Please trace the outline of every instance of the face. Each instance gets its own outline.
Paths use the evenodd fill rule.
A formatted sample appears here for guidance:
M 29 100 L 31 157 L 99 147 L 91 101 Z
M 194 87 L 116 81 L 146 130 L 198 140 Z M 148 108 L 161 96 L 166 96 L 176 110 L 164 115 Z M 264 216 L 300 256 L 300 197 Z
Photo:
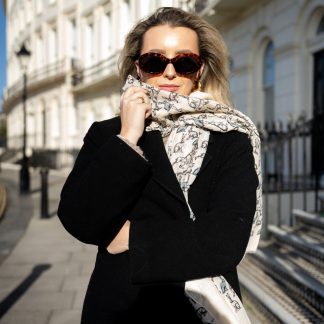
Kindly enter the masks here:
M 173 27 L 166 25 L 153 27 L 146 31 L 143 37 L 143 45 L 140 55 L 147 53 L 158 53 L 164 55 L 166 58 L 171 59 L 182 53 L 190 53 L 199 55 L 198 37 L 195 31 L 186 27 Z M 157 88 L 178 93 L 184 95 L 189 95 L 192 91 L 196 81 L 200 78 L 203 68 L 203 64 L 199 70 L 190 74 L 179 74 L 172 63 L 168 63 L 165 68 L 164 71 L 159 74 L 152 74 L 144 72 L 140 67 L 137 60 L 136 65 L 137 72 L 141 80 Z

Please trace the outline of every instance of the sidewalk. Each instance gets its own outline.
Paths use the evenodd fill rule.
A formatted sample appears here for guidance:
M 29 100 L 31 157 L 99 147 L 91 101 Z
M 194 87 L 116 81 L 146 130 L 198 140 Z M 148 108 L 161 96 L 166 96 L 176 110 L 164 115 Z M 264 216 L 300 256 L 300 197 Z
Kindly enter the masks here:
M 2 215 L 0 222 L 0 265 L 5 260 L 24 233 L 34 212 L 33 200 L 32 195 L 19 195 L 18 186 L 18 171 L 17 166 L 9 166 L 0 172 L 0 184 L 5 190 L 7 197 L 6 202 L 5 211 Z
M 96 247 L 83 244 L 75 239 L 65 231 L 56 215 L 46 219 L 40 219 L 40 194 L 37 174 L 33 174 L 32 187 L 30 198 L 33 204 L 32 217 L 26 230 L 11 252 L 0 265 L 0 324 L 15 324 L 19 323 L 30 324 L 79 324 L 83 300 L 88 281 L 93 268 L 96 254 Z M 49 200 L 50 210 L 54 215 L 59 199 L 59 194 L 67 174 L 61 174 L 50 171 Z M 7 208 L 14 208 L 10 204 Z M 7 172 L 3 169 L 2 173 Z
M 80 324 L 82 305 L 87 285 L 94 266 L 97 247 L 81 243 L 66 232 L 56 215 L 60 192 L 68 173 L 63 173 L 51 171 L 49 182 L 49 211 L 53 216 L 47 219 L 40 219 L 40 204 L 39 175 L 36 171 L 32 175 L 31 193 L 27 196 L 18 196 L 18 169 L 10 169 L 8 165 L 8 169 L 4 167 L 0 174 L 0 181 L 5 181 L 9 187 L 7 191 L 11 193 L 6 212 L 5 217 L 19 218 L 14 225 L 14 230 L 10 229 L 10 223 L 6 228 L 8 239 L 8 255 L 0 263 L 0 324 Z M 247 308 L 252 324 L 260 323 Z M 1 228 L 4 224 L 0 222 L 0 235 L 2 235 Z M 0 236 L 0 245 L 4 244 Z

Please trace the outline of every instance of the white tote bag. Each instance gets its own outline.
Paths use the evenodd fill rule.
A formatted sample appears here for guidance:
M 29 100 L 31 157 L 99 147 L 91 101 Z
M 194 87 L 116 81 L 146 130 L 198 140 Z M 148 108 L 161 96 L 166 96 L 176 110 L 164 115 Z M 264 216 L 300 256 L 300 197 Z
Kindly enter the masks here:
M 222 275 L 217 277 L 213 277 L 187 281 L 185 284 L 185 293 L 189 299 L 203 323 L 208 324 L 249 324 L 251 323 L 240 299 Z

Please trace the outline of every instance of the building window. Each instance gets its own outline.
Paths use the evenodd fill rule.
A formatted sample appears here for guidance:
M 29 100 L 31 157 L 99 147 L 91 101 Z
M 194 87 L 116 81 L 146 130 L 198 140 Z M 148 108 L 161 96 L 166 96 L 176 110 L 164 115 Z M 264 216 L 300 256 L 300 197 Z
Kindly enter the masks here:
M 68 125 L 69 129 L 69 135 L 76 135 L 78 128 L 78 124 L 77 108 L 73 106 L 71 106 L 68 111 L 69 111 L 69 121 Z
M 264 55 L 263 68 L 263 83 L 264 99 L 265 121 L 268 122 L 274 122 L 274 93 L 275 71 L 274 45 L 271 40 L 266 47 Z
M 36 129 L 35 116 L 34 112 L 29 112 L 27 115 L 27 129 L 31 131 L 28 132 L 28 139 L 29 147 L 35 147 L 36 145 L 35 139 Z
M 91 109 L 87 112 L 86 118 L 86 122 L 85 129 L 88 129 L 96 120 L 96 116 L 94 111 L 93 108 L 89 108 Z
M 106 58 L 111 54 L 112 50 L 112 41 L 113 43 L 112 34 L 112 25 L 111 14 L 110 12 L 106 12 L 103 17 L 102 21 L 101 36 L 101 46 L 102 46 L 101 50 L 102 56 L 101 54 L 101 59 L 105 59 Z
M 42 12 L 42 4 L 43 0 L 36 0 L 36 13 L 39 14 Z
M 229 59 L 228 63 L 229 67 L 230 76 L 229 77 L 229 82 L 232 102 L 234 103 L 235 106 L 235 93 L 238 91 L 237 86 L 237 78 L 234 73 L 234 68 L 235 68 L 234 64 L 234 60 L 232 56 L 230 56 Z
M 69 35 L 67 40 L 68 42 L 67 46 L 69 47 L 69 55 L 73 58 L 75 58 L 77 55 L 77 40 L 76 25 L 76 21 L 73 17 L 73 19 L 69 20 Z
M 132 22 L 131 19 L 131 13 L 130 0 L 123 0 L 122 2 L 121 0 L 120 17 L 120 21 L 122 25 L 120 26 L 121 32 L 122 37 L 119 37 L 120 46 L 123 46 L 123 36 L 127 34 L 128 33 Z
M 60 120 L 61 120 L 59 104 L 57 100 L 55 99 L 52 103 L 52 126 L 52 136 L 57 137 L 60 135 Z
M 94 27 L 93 22 L 89 22 L 86 27 L 86 35 L 85 50 L 86 56 L 85 61 L 87 66 L 91 66 L 91 65 L 94 61 L 95 46 Z
M 19 28 L 20 28 L 18 23 L 19 21 L 18 15 L 17 17 L 16 15 L 13 19 L 13 31 L 14 29 L 13 34 L 15 39 L 19 33 Z
M 43 103 L 42 116 L 42 147 L 45 148 L 47 143 L 47 117 L 45 105 Z
M 19 30 L 22 31 L 23 31 L 25 27 L 25 23 L 24 18 L 25 18 L 23 5 L 22 4 L 19 8 L 19 27 L 20 25 Z
M 42 67 L 44 64 L 44 53 L 43 40 L 42 35 L 38 34 L 36 38 L 36 60 L 37 68 Z
M 31 21 L 32 17 L 32 5 L 31 0 L 28 0 L 26 4 L 26 19 L 28 25 Z
M 230 73 L 233 74 L 234 68 L 234 60 L 232 56 L 230 56 L 229 59 L 229 61 L 228 61 Z
M 321 19 L 316 31 L 316 35 L 319 35 L 324 33 L 324 15 Z
M 58 48 L 57 35 L 57 31 L 55 27 L 54 27 L 50 29 L 49 34 L 49 50 L 48 55 L 49 59 L 49 63 L 52 63 L 56 61 L 58 56 Z

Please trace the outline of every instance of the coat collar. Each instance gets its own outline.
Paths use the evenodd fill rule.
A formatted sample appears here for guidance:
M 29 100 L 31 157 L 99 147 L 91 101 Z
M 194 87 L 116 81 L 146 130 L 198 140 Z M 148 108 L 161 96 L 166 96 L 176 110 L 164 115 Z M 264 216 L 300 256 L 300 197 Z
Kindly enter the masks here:
M 155 131 L 145 132 L 139 143 L 143 150 L 145 155 L 148 160 L 152 165 L 153 179 L 158 183 L 166 190 L 171 194 L 177 198 L 186 205 L 187 205 L 186 201 L 171 164 L 167 155 L 161 134 L 159 130 L 153 130 Z M 208 153 L 210 145 L 214 142 L 212 134 L 211 134 L 206 154 L 202 163 L 201 168 L 197 176 L 198 178 L 212 159 L 212 155 Z

